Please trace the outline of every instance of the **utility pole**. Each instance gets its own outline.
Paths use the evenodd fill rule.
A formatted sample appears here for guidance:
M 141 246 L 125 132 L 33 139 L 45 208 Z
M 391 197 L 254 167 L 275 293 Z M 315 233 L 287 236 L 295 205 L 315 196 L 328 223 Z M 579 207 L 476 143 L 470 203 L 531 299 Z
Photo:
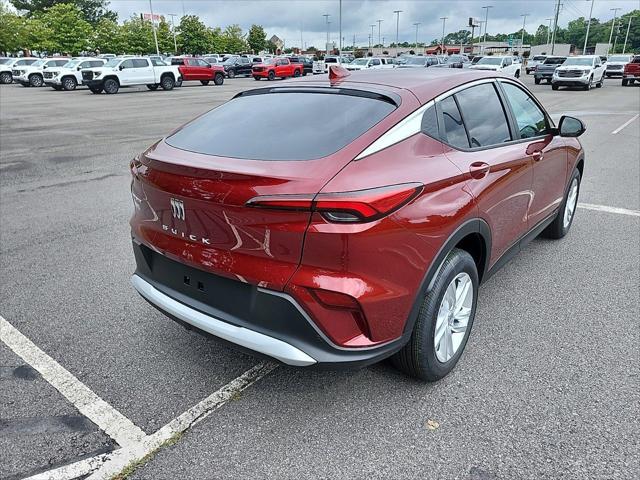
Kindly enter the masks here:
M 552 24 L 553 18 L 547 18 L 546 20 L 550 21 L 549 22 L 549 24 L 547 34 L 547 43 L 546 41 L 547 47 L 550 43 L 551 28 Z
M 376 25 L 375 24 L 371 24 L 370 26 L 371 28 L 371 32 L 370 36 L 371 40 L 371 46 L 372 48 L 373 47 L 374 41 L 374 29 Z M 373 53 L 373 49 L 371 48 L 371 52 Z
M 554 54 L 555 46 L 555 41 L 557 26 L 560 7 L 560 0 L 557 0 L 556 9 L 554 20 L 552 36 L 552 41 L 551 39 L 552 45 L 551 52 L 552 56 Z
M 418 45 L 418 28 L 421 23 L 419 22 L 413 23 L 416 29 L 415 36 L 415 50 L 417 53 Z
M 342 55 L 342 43 L 343 45 L 342 38 L 342 0 L 339 0 L 339 55 Z
M 617 18 L 617 11 L 621 9 L 622 8 L 617 7 L 616 8 L 612 8 L 609 10 L 614 11 L 614 17 L 611 30 L 607 54 L 609 54 L 611 49 L 611 42 Z
M 402 10 L 395 10 L 393 13 L 397 15 L 396 30 L 396 57 L 398 56 L 399 46 L 399 17 Z
M 520 54 L 522 55 L 523 54 L 524 46 L 525 27 L 526 21 L 526 17 L 530 15 L 531 14 L 521 14 L 521 15 L 523 18 L 522 36 L 521 41 L 521 45 L 520 50 L 521 50 Z
M 353 54 L 355 55 L 356 40 L 356 36 L 354 33 L 353 35 Z
M 442 36 L 442 41 L 441 43 L 442 47 L 441 54 L 444 54 L 445 47 L 444 43 L 445 33 L 445 27 L 446 19 L 449 17 L 441 17 L 439 18 L 443 21 Z
M 631 23 L 633 17 L 630 16 L 627 30 L 625 38 L 625 40 L 622 53 L 624 54 L 626 50 L 626 47 L 628 39 Z
M 149 0 L 150 9 L 152 26 L 153 33 L 156 49 L 157 56 L 158 55 L 160 55 L 157 36 L 155 23 L 153 11 L 152 4 L 151 0 Z
M 177 44 L 176 37 L 175 26 L 174 17 L 178 15 L 176 14 L 166 14 L 171 17 L 172 26 L 174 43 L 174 53 L 176 56 L 178 52 L 177 49 Z
M 589 33 L 592 16 L 592 13 L 595 0 L 591 0 L 591 5 L 590 10 L 588 23 L 586 32 L 584 46 L 583 51 L 583 55 L 587 54 L 586 53 L 587 46 Z
M 325 17 L 326 24 L 327 28 L 326 38 L 325 51 L 325 56 L 328 55 L 329 41 L 329 19 L 330 15 L 328 14 L 324 14 L 321 16 Z
M 484 6 L 481 8 L 486 9 L 485 18 L 485 23 L 484 21 L 485 26 L 483 42 L 483 46 L 482 51 L 484 52 L 486 45 L 487 30 L 488 24 L 488 17 L 489 9 L 494 7 L 489 5 L 490 6 Z
M 381 41 L 381 24 L 383 21 L 382 19 L 378 19 L 377 21 L 378 25 L 378 44 L 381 44 L 382 47 L 384 47 L 383 43 Z
M 301 21 L 301 29 L 300 33 L 301 45 L 300 49 L 301 49 L 300 53 L 302 53 L 303 50 L 306 50 L 304 46 L 303 37 L 303 24 Z

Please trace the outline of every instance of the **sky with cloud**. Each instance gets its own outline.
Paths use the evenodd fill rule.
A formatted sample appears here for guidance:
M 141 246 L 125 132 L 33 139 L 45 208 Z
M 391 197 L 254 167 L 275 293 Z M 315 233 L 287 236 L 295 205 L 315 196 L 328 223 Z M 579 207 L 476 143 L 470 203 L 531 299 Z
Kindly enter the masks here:
M 381 19 L 381 33 L 386 44 L 396 40 L 396 19 L 395 10 L 400 10 L 399 41 L 415 42 L 415 23 L 419 21 L 418 32 L 418 41 L 427 43 L 442 35 L 442 17 L 447 17 L 445 28 L 447 32 L 456 31 L 466 27 L 469 16 L 485 20 L 483 6 L 490 5 L 488 24 L 488 34 L 513 32 L 522 28 L 523 14 L 530 14 L 526 17 L 527 31 L 534 32 L 540 24 L 548 24 L 548 19 L 554 16 L 555 0 L 452 0 L 446 1 L 422 0 L 342 0 L 342 34 L 345 44 L 352 44 L 355 35 L 357 45 L 367 45 L 372 24 L 376 43 L 378 36 L 378 25 L 377 20 Z M 287 46 L 300 46 L 301 41 L 307 46 L 323 47 L 326 38 L 327 26 L 324 14 L 329 14 L 330 39 L 338 44 L 339 0 L 152 0 L 154 13 L 166 15 L 171 13 L 177 15 L 176 22 L 183 13 L 190 15 L 198 15 L 207 25 L 224 27 L 230 24 L 238 24 L 246 31 L 253 23 L 262 25 L 269 36 L 274 34 L 285 40 Z M 620 7 L 619 15 L 638 8 L 639 0 L 594 0 L 593 17 L 605 22 L 613 17 L 612 7 Z M 591 0 L 561 0 L 562 5 L 559 17 L 559 25 L 564 26 L 571 20 L 580 16 L 588 17 L 591 4 Z M 121 21 L 134 14 L 149 12 L 149 0 L 111 0 L 110 8 L 117 12 Z

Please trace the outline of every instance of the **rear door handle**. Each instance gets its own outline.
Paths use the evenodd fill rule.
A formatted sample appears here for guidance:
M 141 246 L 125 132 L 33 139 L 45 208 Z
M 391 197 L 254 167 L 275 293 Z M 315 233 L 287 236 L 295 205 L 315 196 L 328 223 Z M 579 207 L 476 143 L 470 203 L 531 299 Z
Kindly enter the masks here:
M 541 161 L 544 157 L 543 153 L 540 151 L 536 151 L 532 153 L 532 157 L 534 161 Z
M 476 179 L 482 179 L 488 174 L 490 169 L 490 165 L 484 162 L 473 162 L 470 166 L 469 170 L 472 177 Z

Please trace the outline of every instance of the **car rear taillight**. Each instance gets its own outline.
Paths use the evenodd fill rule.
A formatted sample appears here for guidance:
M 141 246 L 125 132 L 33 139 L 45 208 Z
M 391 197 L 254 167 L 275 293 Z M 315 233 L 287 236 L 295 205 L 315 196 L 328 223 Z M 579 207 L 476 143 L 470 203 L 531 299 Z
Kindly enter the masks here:
M 359 223 L 372 221 L 390 214 L 409 202 L 422 192 L 423 185 L 419 183 L 407 183 L 377 188 L 355 191 L 330 193 L 293 195 L 262 196 L 254 197 L 247 202 L 247 206 L 272 209 L 318 212 L 328 221 L 338 223 Z

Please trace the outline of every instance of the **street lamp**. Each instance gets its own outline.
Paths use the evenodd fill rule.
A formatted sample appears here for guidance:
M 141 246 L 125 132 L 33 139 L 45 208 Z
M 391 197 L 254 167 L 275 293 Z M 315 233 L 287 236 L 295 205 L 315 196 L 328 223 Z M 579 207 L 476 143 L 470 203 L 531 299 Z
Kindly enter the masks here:
M 149 0 L 150 9 L 152 26 L 153 33 L 156 49 L 157 56 L 158 55 L 160 55 L 157 36 L 152 5 L 152 4 L 151 0 Z
M 589 33 L 592 16 L 592 13 L 595 0 L 591 0 L 591 5 L 588 23 L 586 31 L 585 40 L 583 50 L 583 55 L 586 54 L 586 50 L 587 46 Z
M 416 27 L 415 40 L 415 49 L 417 52 L 418 46 L 418 28 L 421 23 L 419 22 L 414 23 L 412 24 Z
M 524 39 L 525 31 L 526 17 L 530 15 L 531 14 L 521 14 L 521 15 L 523 18 L 522 36 L 521 41 L 521 46 L 520 51 L 521 49 L 521 55 L 523 54 L 522 50 L 524 50 Z
M 617 18 L 617 11 L 621 9 L 622 8 L 617 7 L 616 8 L 612 8 L 609 10 L 614 11 L 614 17 L 611 30 L 607 54 L 609 54 L 611 49 L 611 42 L 615 25 Z
M 402 10 L 395 10 L 394 13 L 395 14 L 397 15 L 396 30 L 396 56 L 398 56 L 399 46 L 399 17 Z
M 321 16 L 325 17 L 326 24 L 327 30 L 326 34 L 325 53 L 325 57 L 328 53 L 329 39 L 329 24 L 330 24 L 329 20 L 330 14 L 324 14 Z
M 624 44 L 623 49 L 623 54 L 625 53 L 628 39 L 631 23 L 633 17 L 630 16 L 628 20 L 628 26 L 627 30 Z
M 375 24 L 371 24 L 370 26 L 371 28 L 371 33 L 372 45 L 373 47 L 374 37 L 374 29 L 376 25 Z
M 381 22 L 383 22 L 382 18 L 377 20 L 378 26 L 378 44 L 380 44 L 384 47 L 383 42 L 381 44 Z
M 553 18 L 547 18 L 546 20 L 550 21 L 549 22 L 548 32 L 547 39 L 547 45 L 551 44 L 550 43 L 551 26 L 552 24 Z
M 484 26 L 485 28 L 483 42 L 483 53 L 486 47 L 486 41 L 488 22 L 488 17 L 489 9 L 494 7 L 490 5 L 488 6 L 484 6 L 481 8 L 486 9 Z
M 444 50 L 445 48 L 444 44 L 445 32 L 445 27 L 446 19 L 449 17 L 440 17 L 441 20 L 443 20 L 442 37 L 442 44 L 441 42 L 442 48 L 441 53 L 444 54 Z
M 176 14 L 166 14 L 171 17 L 173 34 L 174 44 L 174 54 L 177 55 L 177 43 L 176 39 L 175 26 L 174 17 L 178 15 Z

